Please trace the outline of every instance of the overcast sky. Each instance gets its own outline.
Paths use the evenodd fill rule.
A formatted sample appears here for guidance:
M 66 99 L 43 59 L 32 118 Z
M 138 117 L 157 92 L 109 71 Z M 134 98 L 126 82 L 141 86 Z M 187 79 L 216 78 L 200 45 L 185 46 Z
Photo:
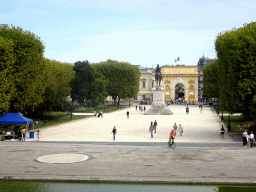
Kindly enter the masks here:
M 128 62 L 146 67 L 151 67 L 157 64 L 163 65 L 168 64 L 173 65 L 177 64 L 196 65 L 200 57 L 217 58 L 214 46 L 214 41 L 218 33 L 235 28 L 242 27 L 244 23 L 249 23 L 256 20 L 256 0 L 250 0 L 147 0 L 37 0 L 7 0 L 1 2 L 0 11 L 0 23 L 5 24 L 12 24 L 34 33 L 41 38 L 45 46 L 45 57 L 59 61 L 73 63 L 77 61 L 87 60 L 91 63 L 95 63 L 109 59 Z M 176 63 L 174 60 L 180 57 L 180 61 Z

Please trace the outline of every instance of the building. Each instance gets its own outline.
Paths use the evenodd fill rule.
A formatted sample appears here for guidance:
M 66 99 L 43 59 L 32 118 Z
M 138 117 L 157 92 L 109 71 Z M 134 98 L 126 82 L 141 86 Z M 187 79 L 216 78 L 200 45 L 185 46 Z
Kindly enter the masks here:
M 175 65 L 177 66 L 165 66 L 161 67 L 161 70 L 163 82 L 162 81 L 161 86 L 164 86 L 164 96 L 165 100 L 172 100 L 174 101 L 178 99 L 184 100 L 188 102 L 197 102 L 198 100 L 198 68 L 199 67 L 195 66 Z
M 141 74 L 140 81 L 139 92 L 137 96 L 136 100 L 143 101 L 152 101 L 153 97 L 153 94 L 152 89 L 154 85 L 155 77 L 154 69 L 152 68 L 144 68 L 140 66 L 138 66 L 140 70 Z

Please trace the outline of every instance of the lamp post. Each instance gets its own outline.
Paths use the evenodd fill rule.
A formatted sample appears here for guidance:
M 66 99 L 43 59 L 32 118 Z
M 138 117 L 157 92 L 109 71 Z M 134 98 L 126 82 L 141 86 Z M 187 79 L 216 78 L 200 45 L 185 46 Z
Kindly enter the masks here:
M 201 87 L 199 85 L 198 90 L 199 88 L 199 95 L 198 93 L 199 100 L 199 104 L 201 101 L 201 96 L 202 98 L 201 91 Z
M 97 109 L 97 104 L 96 106 L 97 100 L 95 99 L 94 103 L 95 101 L 95 112 Z
M 228 131 L 231 131 L 230 118 L 230 113 L 229 111 L 229 116 L 228 127 Z
M 105 112 L 105 98 L 103 102 L 104 102 L 104 114 Z
M 223 104 L 221 102 L 222 113 L 221 120 L 223 121 L 224 120 L 223 113 Z
M 217 109 L 217 113 L 219 116 L 219 99 L 217 99 L 218 103 L 217 101 L 218 105 L 217 106 L 218 108 Z
M 71 121 L 73 121 L 72 108 L 72 104 L 73 106 L 72 100 L 70 104 L 71 112 L 71 118 L 70 116 Z

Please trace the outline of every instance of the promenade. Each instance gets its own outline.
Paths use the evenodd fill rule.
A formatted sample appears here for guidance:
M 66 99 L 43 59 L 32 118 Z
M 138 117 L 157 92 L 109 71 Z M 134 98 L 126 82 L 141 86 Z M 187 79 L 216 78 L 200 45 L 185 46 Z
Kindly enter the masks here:
M 103 115 L 103 118 L 93 117 L 84 120 L 80 120 L 59 125 L 45 129 L 42 129 L 40 133 L 40 140 L 43 141 L 112 141 L 113 139 L 111 132 L 114 126 L 116 126 L 117 132 L 116 141 L 129 142 L 164 142 L 168 141 L 169 135 L 174 123 L 183 125 L 184 132 L 182 136 L 176 135 L 176 142 L 229 142 L 234 141 L 226 134 L 224 139 L 220 139 L 220 129 L 221 125 L 220 120 L 216 113 L 207 107 L 204 108 L 202 114 L 201 114 L 198 106 L 189 106 L 190 110 L 189 114 L 186 114 L 184 105 L 171 105 L 170 108 L 174 115 L 143 115 L 143 112 L 136 111 L 134 106 L 129 108 L 111 113 L 107 113 Z M 157 130 L 152 139 L 149 132 L 150 122 L 156 120 L 158 123 Z M 130 113 L 128 120 L 126 113 L 128 109 Z M 146 105 L 146 109 L 150 109 L 150 105 Z
M 136 182 L 195 183 L 231 183 L 256 184 L 256 175 L 255 177 L 256 165 L 254 162 L 256 158 L 255 148 L 244 149 L 241 142 L 234 141 L 227 133 L 225 139 L 221 139 L 219 135 L 221 122 L 217 115 L 209 108 L 206 107 L 201 115 L 198 106 L 191 106 L 189 115 L 185 114 L 185 106 L 172 106 L 171 110 L 175 113 L 170 116 L 148 116 L 144 115 L 140 112 L 136 112 L 134 107 L 130 108 L 130 119 L 126 118 L 126 110 L 122 110 L 108 114 L 104 114 L 104 118 L 96 118 L 92 117 L 88 119 L 76 121 L 41 130 L 42 136 L 39 142 L 35 141 L 37 139 L 29 139 L 25 142 L 13 141 L 8 141 L 0 142 L 0 179 L 56 180 L 87 181 L 107 181 Z M 169 132 L 174 122 L 183 124 L 184 130 L 184 136 L 176 136 L 177 147 L 174 149 L 168 148 L 167 143 Z M 148 130 L 150 122 L 156 119 L 159 125 L 154 138 L 150 138 L 150 134 Z M 113 142 L 111 131 L 114 124 L 117 128 L 117 138 Z

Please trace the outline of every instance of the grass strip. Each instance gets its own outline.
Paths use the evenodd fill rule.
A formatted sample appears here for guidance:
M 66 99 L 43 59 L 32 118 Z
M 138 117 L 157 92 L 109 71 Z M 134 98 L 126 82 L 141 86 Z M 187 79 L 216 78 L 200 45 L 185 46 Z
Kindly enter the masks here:
M 34 125 L 34 129 L 44 128 L 47 127 L 52 126 L 63 123 L 70 122 L 71 122 L 71 116 L 69 113 L 67 116 L 54 120 L 48 120 L 48 122 L 44 124 L 45 123 L 39 124 Z M 74 120 L 84 119 L 90 117 L 92 116 L 84 115 L 73 115 L 73 120 Z
M 95 109 L 96 108 L 85 108 L 87 109 L 79 110 L 74 111 L 74 112 L 81 113 L 94 113 Z M 108 106 L 105 106 L 105 113 L 114 112 L 112 111 L 117 111 L 118 109 L 118 107 L 112 106 L 110 110 Z M 97 108 L 97 113 L 98 113 L 102 110 L 104 113 L 104 106 L 101 106 Z M 120 110 L 127 108 L 126 106 L 120 106 L 119 109 Z

